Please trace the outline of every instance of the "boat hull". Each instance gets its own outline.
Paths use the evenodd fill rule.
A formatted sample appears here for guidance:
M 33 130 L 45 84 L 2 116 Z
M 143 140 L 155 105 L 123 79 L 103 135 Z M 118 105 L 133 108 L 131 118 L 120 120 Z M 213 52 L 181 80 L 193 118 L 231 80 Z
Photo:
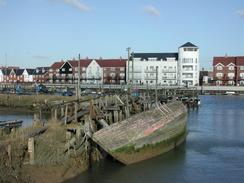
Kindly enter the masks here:
M 152 110 L 144 112 L 143 113 L 130 118 L 117 124 L 112 125 L 95 133 L 93 139 L 106 151 L 112 156 L 119 161 L 127 165 L 151 158 L 169 151 L 173 149 L 185 141 L 187 132 L 186 125 L 187 117 L 187 113 L 185 108 L 180 102 L 175 102 L 167 106 L 167 108 L 160 106 Z M 171 114 L 168 112 L 171 111 Z

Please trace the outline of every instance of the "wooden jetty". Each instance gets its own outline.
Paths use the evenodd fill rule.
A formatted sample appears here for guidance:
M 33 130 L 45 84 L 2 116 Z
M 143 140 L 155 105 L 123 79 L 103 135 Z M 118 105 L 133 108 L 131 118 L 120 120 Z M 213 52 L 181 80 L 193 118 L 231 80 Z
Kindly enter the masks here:
M 53 119 L 61 122 L 65 125 L 67 130 L 66 135 L 65 153 L 70 155 L 85 154 L 89 160 L 93 151 L 97 151 L 98 155 L 100 150 L 105 151 L 116 159 L 124 164 L 129 164 L 144 160 L 171 150 L 183 142 L 186 136 L 186 108 L 181 101 L 176 101 L 176 97 L 169 97 L 166 99 L 159 96 L 159 101 L 152 94 L 146 93 L 142 93 L 138 96 L 134 97 L 125 92 L 120 95 L 109 95 L 92 98 L 69 101 L 58 101 L 49 106 Z

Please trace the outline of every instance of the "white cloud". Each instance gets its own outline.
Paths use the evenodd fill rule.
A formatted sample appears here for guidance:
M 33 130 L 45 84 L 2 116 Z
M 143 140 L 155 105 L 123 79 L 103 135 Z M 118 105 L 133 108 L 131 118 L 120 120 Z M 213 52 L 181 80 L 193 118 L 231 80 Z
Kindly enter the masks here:
M 157 8 L 152 5 L 148 5 L 146 6 L 145 6 L 144 10 L 145 12 L 150 14 L 151 15 L 156 16 L 160 16 L 160 12 Z
M 244 9 L 237 11 L 237 13 L 240 17 L 244 17 Z
M 90 9 L 87 5 L 83 3 L 79 0 L 58 0 L 61 1 L 66 4 L 73 7 L 78 9 L 79 10 L 83 12 L 89 11 Z

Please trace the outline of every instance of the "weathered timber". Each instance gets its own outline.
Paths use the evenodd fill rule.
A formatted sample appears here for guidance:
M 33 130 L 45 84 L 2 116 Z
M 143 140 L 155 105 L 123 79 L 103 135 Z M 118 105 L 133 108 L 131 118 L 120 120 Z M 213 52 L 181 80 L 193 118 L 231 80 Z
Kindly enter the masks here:
M 115 123 L 94 133 L 92 137 L 93 141 L 100 145 L 103 149 L 113 156 L 116 159 L 125 164 L 129 164 L 137 162 L 157 155 L 172 149 L 177 145 L 184 141 L 186 132 L 186 109 L 181 102 L 176 101 L 166 105 L 174 112 L 175 116 L 170 118 L 171 114 L 164 112 L 163 114 L 163 106 L 159 105 L 153 109 L 133 116 L 119 123 Z
M 43 128 L 39 128 L 35 130 L 35 131 L 28 135 L 28 138 L 30 138 L 41 135 L 41 134 L 45 133 L 45 131 L 49 128 L 47 127 L 41 127 Z

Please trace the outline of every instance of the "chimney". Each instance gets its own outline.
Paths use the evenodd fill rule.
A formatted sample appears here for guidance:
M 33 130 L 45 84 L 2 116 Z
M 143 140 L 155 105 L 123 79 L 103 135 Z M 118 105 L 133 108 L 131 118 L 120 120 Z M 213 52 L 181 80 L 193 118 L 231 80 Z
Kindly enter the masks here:
M 98 59 L 102 60 L 104 58 L 101 57 Z
M 227 52 L 225 55 L 225 58 L 229 57 L 228 56 Z

